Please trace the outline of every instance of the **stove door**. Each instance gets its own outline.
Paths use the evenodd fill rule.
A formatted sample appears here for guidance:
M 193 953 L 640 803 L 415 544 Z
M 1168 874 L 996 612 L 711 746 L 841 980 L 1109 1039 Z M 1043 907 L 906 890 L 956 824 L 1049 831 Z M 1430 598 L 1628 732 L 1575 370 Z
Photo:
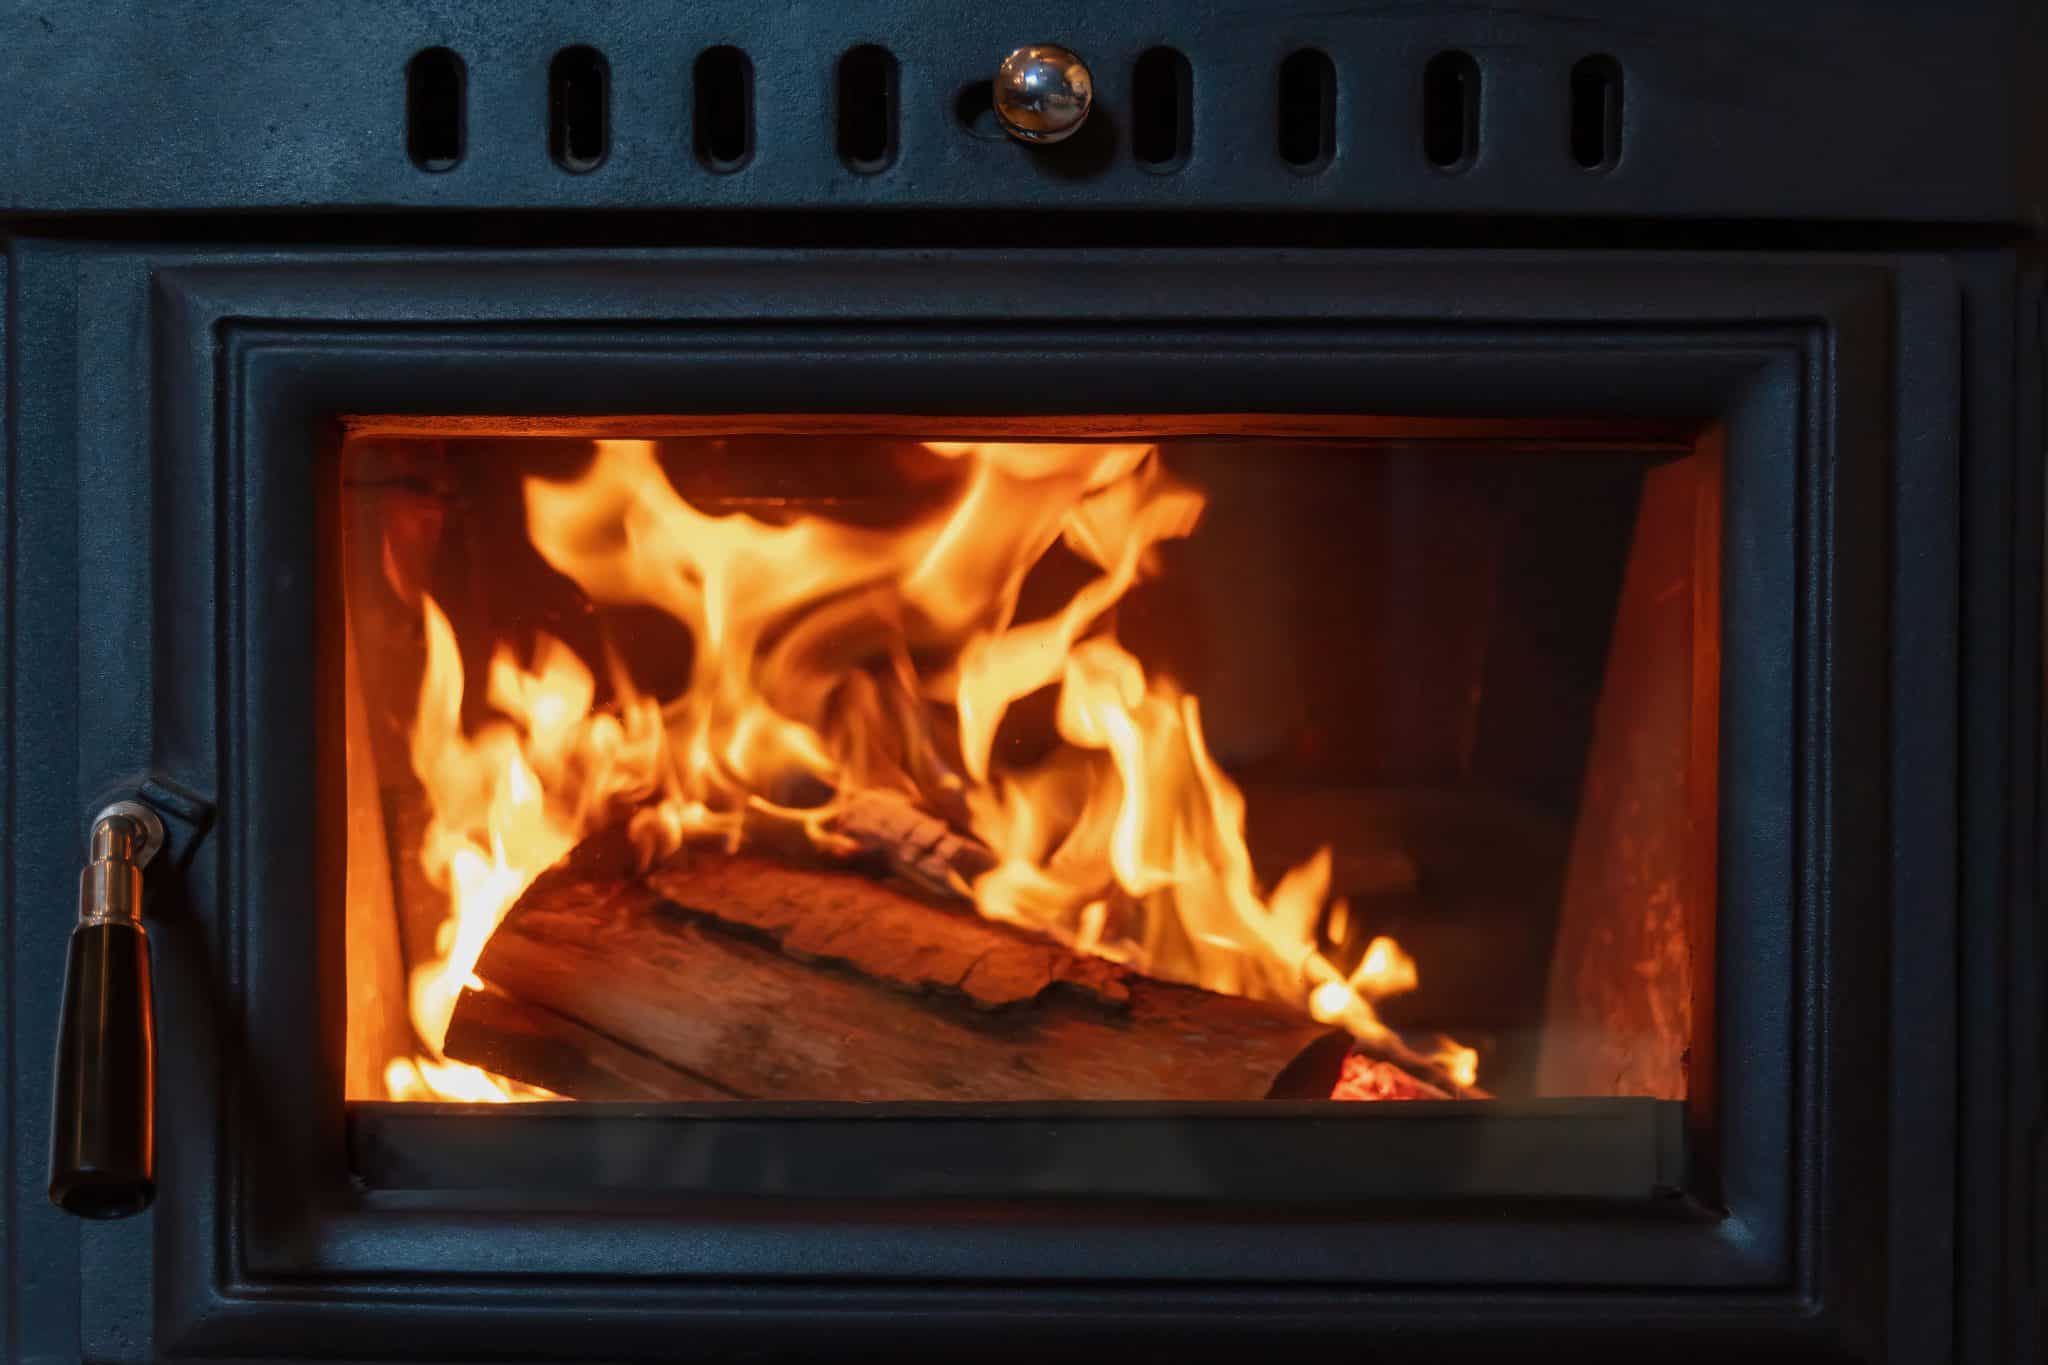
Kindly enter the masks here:
M 1070 1340 L 1210 1355 L 1288 1336 L 1339 1347 L 1506 1348 L 1540 1327 L 1588 1350 L 1710 1355 L 1826 1346 L 1854 1356 L 1944 1293 L 1953 1218 L 1959 435 L 1957 267 L 1940 259 L 1399 253 L 544 253 L 451 262 L 431 255 L 72 254 L 55 247 L 17 255 L 15 296 L 52 346 L 12 350 L 23 452 L 79 450 L 79 462 L 17 459 L 15 774 L 16 889 L 67 913 L 17 922 L 20 938 L 16 1056 L 46 1055 L 79 840 L 97 794 L 154 784 L 194 801 L 184 853 L 153 869 L 159 1201 L 146 1219 L 82 1230 L 23 1199 L 24 1227 L 79 1258 L 88 1354 L 282 1355 L 346 1339 L 353 1354 L 539 1353 L 665 1355 L 678 1339 L 728 1349 L 1040 1354 Z M 1713 963 L 1682 1066 L 1594 1093 L 1628 1118 L 1602 1129 L 1530 1060 L 1522 1100 L 1465 1100 L 1382 1120 L 1376 1104 L 1278 1100 L 1133 1110 L 1097 1103 L 777 1110 L 774 1095 L 676 1105 L 444 1106 L 395 1098 L 383 1066 L 352 1065 L 348 638 L 345 450 L 363 421 L 473 424 L 472 437 L 687 439 L 691 422 L 867 420 L 875 440 L 988 441 L 995 418 L 1043 423 L 1027 441 L 1148 441 L 1226 508 L 1290 457 L 1219 450 L 1206 469 L 1174 440 L 1236 441 L 1217 414 L 1270 428 L 1358 420 L 1612 426 L 1688 433 L 1664 467 L 1712 453 L 1659 548 L 1693 577 L 1683 746 L 1690 774 L 1711 773 L 1709 867 Z M 1314 769 L 1283 742 L 1261 760 L 1258 692 L 1208 739 L 1232 788 Z M 1651 485 L 1636 471 L 1603 589 L 1659 624 L 1656 584 L 1630 582 Z M 1189 601 L 1159 608 L 1159 645 L 1268 567 L 1245 553 L 1193 569 Z M 1356 539 L 1354 566 L 1448 522 L 1437 462 L 1408 505 Z M 1577 703 L 1596 735 L 1627 610 L 1608 609 Z M 1368 948 L 1322 920 L 1313 941 L 1359 1000 Z M 1461 506 L 1539 497 L 1473 452 Z M 1434 733 L 1362 707 L 1378 727 L 1357 752 L 1430 754 Z M 1383 612 L 1426 645 L 1467 615 Z M 1409 715 L 1425 716 L 1454 658 L 1420 672 Z M 43 1343 L 67 1331 L 28 1292 L 23 1331 Z M 1547 1141 L 1567 1182 L 1517 1186 Z M 1413 582 L 1457 602 L 1457 576 L 1431 559 Z M 1504 580 L 1535 601 L 1550 558 Z M 1342 515 L 1312 487 L 1288 516 Z M 47 1095 L 38 1063 L 21 1062 L 16 1093 Z M 1402 456 L 1351 451 L 1355 470 L 1392 470 Z M 1328 809 L 1279 822 L 1282 846 Z M 409 996 L 388 1015 L 421 1043 Z M 1225 716 L 1231 680 L 1201 678 Z M 1147 639 L 1136 601 L 1120 639 Z

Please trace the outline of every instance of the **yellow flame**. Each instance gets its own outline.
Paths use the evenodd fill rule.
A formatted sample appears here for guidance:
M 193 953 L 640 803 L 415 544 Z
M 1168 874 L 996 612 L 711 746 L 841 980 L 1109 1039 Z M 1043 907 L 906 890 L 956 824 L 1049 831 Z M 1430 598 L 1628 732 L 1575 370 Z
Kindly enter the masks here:
M 490 662 L 485 699 L 494 717 L 472 733 L 463 728 L 464 676 L 453 628 L 430 595 L 421 599 L 429 648 L 412 741 L 413 764 L 434 810 L 420 854 L 424 871 L 450 898 L 436 959 L 416 971 L 410 996 L 415 1027 L 433 1055 L 392 1062 L 385 1079 L 392 1096 L 505 1099 L 517 1088 L 439 1056 L 450 1017 L 493 930 L 533 879 L 595 827 L 625 817 L 644 856 L 659 857 L 698 837 L 734 844 L 777 822 L 835 849 L 834 818 L 849 795 L 882 788 L 939 810 L 959 811 L 998 861 L 968 888 L 979 911 L 1166 979 L 1291 1003 L 1407 1059 L 1440 1063 L 1469 1086 L 1477 1055 L 1445 1039 L 1431 1058 L 1411 1052 L 1377 1017 L 1373 1002 L 1416 986 L 1416 965 L 1390 938 L 1376 938 L 1355 970 L 1345 973 L 1317 947 L 1320 922 L 1348 923 L 1351 908 L 1330 898 L 1331 858 L 1324 849 L 1262 892 L 1246 845 L 1244 796 L 1208 753 L 1196 698 L 1146 668 L 1116 640 L 1109 613 L 1155 565 L 1157 546 L 1195 532 L 1204 495 L 1170 475 L 1150 445 L 932 443 L 927 449 L 961 466 L 953 496 L 909 524 L 880 530 L 806 515 L 779 522 L 702 512 L 676 493 L 647 442 L 600 441 L 588 472 L 570 483 L 527 480 L 528 535 L 541 556 L 598 604 L 660 607 L 692 635 L 691 674 L 682 694 L 657 703 L 614 667 L 613 702 L 598 710 L 593 671 L 563 643 L 542 635 L 527 666 L 501 645 Z M 1029 768 L 998 762 L 995 737 L 1017 701 L 1053 687 L 1059 749 Z M 1095 571 L 1050 616 L 1017 620 L 1025 578 L 1058 545 Z
M 1475 1049 L 1461 1045 L 1450 1039 L 1441 1039 L 1437 1051 L 1431 1055 L 1430 1060 L 1440 1065 L 1459 1087 L 1469 1089 L 1477 1085 L 1479 1055 Z

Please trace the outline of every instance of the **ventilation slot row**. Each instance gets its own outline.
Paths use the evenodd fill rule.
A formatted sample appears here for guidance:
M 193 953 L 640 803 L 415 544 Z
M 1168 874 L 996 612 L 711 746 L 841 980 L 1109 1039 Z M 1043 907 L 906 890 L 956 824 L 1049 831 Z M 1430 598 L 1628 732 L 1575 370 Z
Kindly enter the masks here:
M 835 141 L 839 157 L 850 170 L 867 176 L 887 169 L 896 159 L 899 136 L 899 64 L 881 45 L 863 44 L 844 52 L 834 71 Z M 725 175 L 749 164 L 755 151 L 754 70 L 746 51 L 721 44 L 699 52 L 690 72 L 691 147 L 707 171 Z M 586 44 L 557 51 L 548 70 L 549 154 L 567 172 L 582 174 L 599 168 L 610 152 L 610 70 L 604 54 Z M 415 52 L 404 73 L 406 155 L 422 172 L 452 171 L 467 154 L 467 70 L 461 55 L 442 45 Z M 1130 146 L 1140 165 L 1159 174 L 1177 170 L 1187 162 L 1193 142 L 1193 71 L 1184 53 L 1163 44 L 1141 53 L 1131 69 Z M 1280 161 L 1301 174 L 1317 174 L 1333 161 L 1337 149 L 1338 69 L 1326 51 L 1302 47 L 1277 66 L 1274 142 Z M 1483 110 L 1481 67 L 1466 51 L 1438 52 L 1422 69 L 1419 105 L 1420 145 L 1426 163 L 1454 174 L 1472 166 L 1480 154 Z M 1611 55 L 1594 53 L 1573 64 L 1567 84 L 1568 153 L 1573 164 L 1586 172 L 1605 173 L 1621 161 L 1625 123 L 1623 66 Z M 1001 141 L 989 81 L 975 81 L 957 88 L 951 112 L 964 133 Z

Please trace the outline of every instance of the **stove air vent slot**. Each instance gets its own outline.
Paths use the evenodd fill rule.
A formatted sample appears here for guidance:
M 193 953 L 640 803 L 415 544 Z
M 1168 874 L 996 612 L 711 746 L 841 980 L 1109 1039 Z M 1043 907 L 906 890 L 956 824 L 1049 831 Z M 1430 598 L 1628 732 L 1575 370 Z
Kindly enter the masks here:
M 407 149 L 410 159 L 420 170 L 437 173 L 452 170 L 464 154 L 466 70 L 460 57 L 449 48 L 437 46 L 419 51 L 407 65 L 406 92 Z
M 609 147 L 609 70 L 605 57 L 591 46 L 577 45 L 558 51 L 549 67 L 549 107 L 550 153 L 557 164 L 570 173 L 582 174 L 596 169 L 605 160 Z
M 1296 51 L 1281 62 L 1278 81 L 1278 149 L 1282 160 L 1295 170 L 1305 173 L 1317 173 L 1328 164 L 1334 152 L 1337 75 L 1331 59 L 1322 51 L 1310 48 Z
M 1474 58 L 1460 50 L 1439 53 L 1425 67 L 1422 85 L 1422 143 L 1427 162 L 1443 172 L 1458 172 L 1467 169 L 1477 157 L 1480 132 L 1480 70 Z
M 838 62 L 836 85 L 837 145 L 840 159 L 857 174 L 875 174 L 887 168 L 894 158 L 897 144 L 897 105 L 898 65 L 892 54 L 880 45 L 866 44 L 848 50 Z
M 1139 56 L 1132 72 L 1133 121 L 1132 143 L 1135 156 L 1148 170 L 1163 173 L 1178 169 L 1185 160 L 1191 144 L 1192 106 L 1192 70 L 1186 57 L 1173 47 L 1155 46 Z
M 1573 161 L 1582 169 L 1600 173 L 1612 168 L 1620 158 L 1623 106 L 1623 79 L 1620 64 L 1608 55 L 1591 55 L 1576 63 L 1570 78 L 1570 136 Z
M 748 56 L 735 46 L 723 45 L 704 50 L 694 62 L 692 119 L 695 155 L 701 164 L 714 173 L 730 173 L 743 167 L 751 157 L 753 139 L 752 72 Z

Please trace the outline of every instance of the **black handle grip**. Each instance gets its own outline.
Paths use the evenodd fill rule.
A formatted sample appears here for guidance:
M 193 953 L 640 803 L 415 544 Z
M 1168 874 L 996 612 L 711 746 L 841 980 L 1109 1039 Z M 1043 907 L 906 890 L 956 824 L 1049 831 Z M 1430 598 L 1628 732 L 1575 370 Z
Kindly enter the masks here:
M 154 1042 L 151 968 L 146 935 L 137 921 L 83 923 L 71 934 L 57 1050 L 49 1194 L 53 1202 L 69 1213 L 97 1220 L 139 1214 L 154 1196 Z

